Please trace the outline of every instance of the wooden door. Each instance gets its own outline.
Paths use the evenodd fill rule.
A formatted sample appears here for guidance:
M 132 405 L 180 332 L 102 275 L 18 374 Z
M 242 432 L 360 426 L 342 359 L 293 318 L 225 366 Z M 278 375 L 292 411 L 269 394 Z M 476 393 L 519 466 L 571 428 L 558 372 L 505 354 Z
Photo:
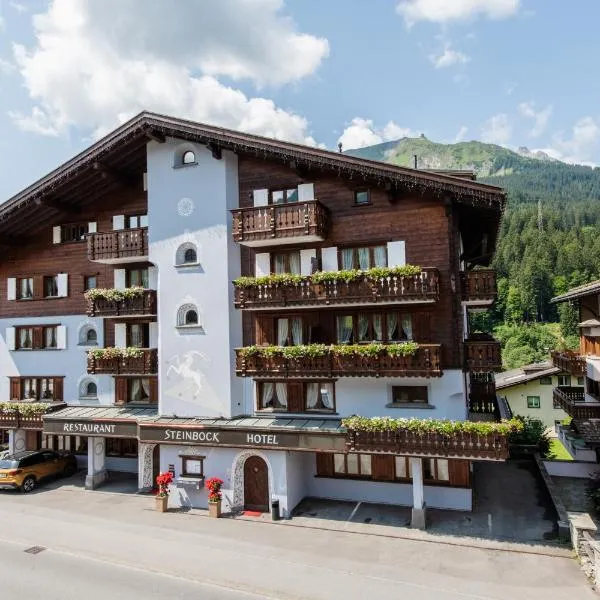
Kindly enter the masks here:
M 267 512 L 269 511 L 269 501 L 268 470 L 265 462 L 260 456 L 251 456 L 246 461 L 244 465 L 244 509 L 249 510 Z

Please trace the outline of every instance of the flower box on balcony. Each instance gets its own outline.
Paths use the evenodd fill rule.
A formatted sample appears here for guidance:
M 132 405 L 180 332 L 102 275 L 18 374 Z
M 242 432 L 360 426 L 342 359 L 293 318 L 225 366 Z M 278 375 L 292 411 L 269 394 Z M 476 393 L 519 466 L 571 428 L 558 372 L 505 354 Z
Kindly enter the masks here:
M 156 374 L 158 370 L 158 355 L 156 349 L 143 349 L 135 347 L 123 348 L 114 348 L 110 347 L 106 348 L 95 349 L 88 352 L 87 366 L 89 374 L 111 374 L 115 375 L 130 374 Z
M 99 288 L 86 291 L 85 296 L 87 303 L 87 316 L 98 317 L 141 316 L 155 315 L 157 310 L 156 303 L 156 291 L 139 287 L 132 287 L 123 289 L 103 289 Z

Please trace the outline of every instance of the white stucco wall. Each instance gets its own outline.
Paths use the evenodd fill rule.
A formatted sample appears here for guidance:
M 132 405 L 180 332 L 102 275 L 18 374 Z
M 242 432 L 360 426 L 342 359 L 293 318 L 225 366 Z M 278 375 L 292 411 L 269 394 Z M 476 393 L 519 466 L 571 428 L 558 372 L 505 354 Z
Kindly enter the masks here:
M 67 316 L 37 317 L 0 319 L 0 392 L 0 399 L 5 401 L 10 399 L 10 387 L 9 376 L 64 376 L 64 400 L 71 404 L 79 404 L 79 385 L 83 378 L 90 378 L 97 383 L 98 393 L 97 401 L 81 401 L 87 405 L 110 404 L 114 403 L 114 385 L 113 378 L 109 376 L 88 376 L 86 351 L 89 347 L 79 345 L 79 333 L 81 328 L 88 324 L 94 325 L 98 336 L 98 347 L 104 346 L 102 318 L 90 318 L 84 315 L 71 315 Z M 47 324 L 66 326 L 66 350 L 9 350 L 6 341 L 6 331 L 8 327 L 16 327 L 22 325 L 38 326 Z
M 240 275 L 240 248 L 232 239 L 230 210 L 238 205 L 237 156 L 224 151 L 221 160 L 216 160 L 204 146 L 168 139 L 165 143 L 149 142 L 147 150 L 147 166 L 150 261 L 158 267 L 159 379 L 159 412 L 164 415 L 191 416 L 229 416 L 242 412 L 242 383 L 234 374 L 234 348 L 242 345 L 241 311 L 234 309 L 232 279 Z M 194 304 L 198 310 L 200 328 L 176 328 L 177 308 L 184 304 Z M 196 245 L 199 266 L 175 268 L 176 249 L 185 241 Z M 194 151 L 198 165 L 174 168 L 175 154 L 184 148 Z

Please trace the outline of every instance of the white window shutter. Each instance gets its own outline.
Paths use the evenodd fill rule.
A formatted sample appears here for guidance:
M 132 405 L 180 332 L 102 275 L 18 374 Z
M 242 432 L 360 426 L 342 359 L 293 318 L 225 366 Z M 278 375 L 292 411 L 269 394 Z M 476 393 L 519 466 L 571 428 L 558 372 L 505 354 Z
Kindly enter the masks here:
M 300 249 L 301 275 L 312 275 L 312 268 L 313 260 L 316 259 L 316 249 Z
M 322 248 L 321 253 L 322 271 L 325 272 L 338 271 L 338 251 L 337 247 L 330 247 L 326 248 Z
M 16 300 L 16 278 L 8 278 L 7 281 L 7 300 Z
M 56 226 L 54 227 L 53 228 L 53 244 L 60 244 L 61 242 L 61 228 L 60 226 Z
M 307 201 L 314 200 L 314 183 L 306 183 L 298 185 L 298 201 Z
M 113 230 L 121 230 L 125 228 L 125 216 L 123 215 L 114 215 L 113 218 Z
M 268 189 L 262 189 L 258 190 L 253 190 L 253 202 L 255 207 L 268 205 L 269 191 Z
M 150 348 L 158 348 L 158 322 L 151 322 L 149 325 L 149 344 Z
M 256 253 L 255 256 L 255 276 L 258 277 L 269 275 L 271 270 L 270 265 L 270 253 Z
M 122 323 L 116 323 L 114 327 L 115 331 L 115 347 L 123 348 L 126 347 L 126 324 Z
M 5 337 L 8 350 L 15 350 L 16 348 L 16 331 L 14 327 L 7 327 L 6 329 L 6 333 Z
M 88 222 L 88 233 L 97 233 L 97 222 Z
M 406 265 L 405 252 L 405 241 L 395 241 L 393 242 L 388 242 L 387 246 L 388 262 L 388 267 L 398 267 Z
M 148 283 L 149 289 L 158 290 L 158 268 L 155 266 L 149 266 L 148 269 Z
M 144 172 L 143 175 L 143 191 L 147 191 L 148 190 L 147 179 L 147 172 Z
M 66 326 L 57 326 L 57 349 L 66 349 L 67 345 L 67 343 Z
M 114 289 L 126 289 L 126 269 L 114 269 Z
M 57 279 L 58 297 L 68 297 L 68 274 L 64 273 L 57 274 Z

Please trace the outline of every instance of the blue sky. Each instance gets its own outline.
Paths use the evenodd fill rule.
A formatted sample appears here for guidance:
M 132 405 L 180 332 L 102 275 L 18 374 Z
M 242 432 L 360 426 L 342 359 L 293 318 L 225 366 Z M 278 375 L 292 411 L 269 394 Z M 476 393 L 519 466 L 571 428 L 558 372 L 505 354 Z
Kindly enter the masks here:
M 143 108 L 259 133 L 334 148 L 341 138 L 345 149 L 423 132 L 432 140 L 448 142 L 477 139 L 509 146 L 544 150 L 564 160 L 600 164 L 600 79 L 597 75 L 600 42 L 595 30 L 600 19 L 600 3 L 584 0 L 435 0 L 190 0 L 180 3 L 175 14 L 171 0 L 0 0 L 0 202 L 6 199 Z

